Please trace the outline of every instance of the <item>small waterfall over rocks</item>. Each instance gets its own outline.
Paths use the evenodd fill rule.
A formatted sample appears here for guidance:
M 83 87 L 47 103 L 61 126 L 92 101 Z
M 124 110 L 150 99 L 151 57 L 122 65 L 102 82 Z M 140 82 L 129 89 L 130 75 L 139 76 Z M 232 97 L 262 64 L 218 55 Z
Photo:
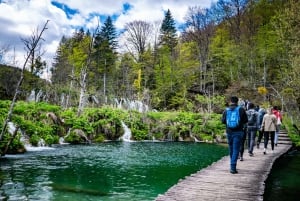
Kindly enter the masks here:
M 126 124 L 122 121 L 121 123 L 124 130 L 124 134 L 123 135 L 120 139 L 125 142 L 132 142 L 131 137 L 132 136 L 131 131 Z
M 29 141 L 30 141 L 28 136 L 23 131 L 19 129 L 18 132 L 20 132 L 21 135 L 20 140 L 23 144 L 26 151 L 39 151 L 43 150 L 54 149 L 54 148 L 46 146 L 45 140 L 44 139 L 40 139 L 37 147 L 32 146 Z M 15 132 L 16 128 L 15 124 L 12 122 L 8 122 L 8 131 L 11 135 L 12 134 Z
M 190 134 L 191 138 L 195 139 L 194 140 L 194 142 L 200 142 L 194 135 Z
M 27 98 L 27 101 L 32 102 L 37 102 L 41 101 L 43 94 L 42 90 L 39 90 L 37 94 L 36 94 L 35 90 L 32 90 L 30 94 Z
M 121 109 L 134 110 L 135 110 L 142 113 L 142 112 L 146 112 L 149 111 L 149 106 L 140 101 L 136 100 L 130 100 L 123 98 L 119 99 L 121 100 L 116 99 L 114 100 L 115 104 L 116 107 Z
M 59 143 L 60 145 L 64 145 L 71 144 L 66 142 L 65 143 L 65 138 L 64 137 L 60 137 L 59 139 Z

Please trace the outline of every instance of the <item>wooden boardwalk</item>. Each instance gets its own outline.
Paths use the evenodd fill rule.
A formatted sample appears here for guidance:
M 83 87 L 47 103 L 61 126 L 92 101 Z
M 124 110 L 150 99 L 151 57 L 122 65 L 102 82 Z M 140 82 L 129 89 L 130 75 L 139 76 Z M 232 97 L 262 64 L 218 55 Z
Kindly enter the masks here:
M 246 148 L 244 155 L 244 161 L 238 161 L 237 166 L 238 174 L 231 174 L 229 171 L 229 156 L 224 157 L 210 166 L 195 173 L 181 180 L 164 194 L 157 197 L 155 201 L 231 201 L 235 200 L 242 201 L 242 200 L 249 201 L 262 201 L 265 187 L 265 182 L 271 170 L 273 164 L 276 159 L 288 151 L 292 146 L 292 144 L 288 137 L 286 132 L 281 132 L 279 136 L 279 142 L 277 147 L 276 145 L 272 154 L 270 142 L 265 156 L 263 153 L 263 143 L 260 144 L 260 149 L 254 148 L 254 156 L 250 158 Z

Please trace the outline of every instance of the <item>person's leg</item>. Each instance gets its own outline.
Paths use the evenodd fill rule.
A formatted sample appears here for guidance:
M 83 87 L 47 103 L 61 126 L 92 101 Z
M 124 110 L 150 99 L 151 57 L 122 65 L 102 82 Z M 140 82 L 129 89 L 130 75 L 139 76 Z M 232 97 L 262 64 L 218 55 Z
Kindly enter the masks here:
M 276 128 L 274 140 L 275 146 L 277 146 L 278 141 L 278 137 L 280 130 L 281 125 L 280 127 L 280 125 L 276 125 Z
M 247 145 L 248 153 L 250 153 L 250 149 L 251 137 L 251 131 L 248 130 L 247 133 Z
M 249 141 L 250 141 L 249 146 L 249 152 L 250 156 L 253 156 L 253 149 L 255 144 L 256 132 L 255 130 L 251 131 L 250 130 L 250 134 Z
M 240 151 L 240 160 L 243 161 L 244 146 L 245 144 L 246 136 L 246 132 L 244 132 L 241 140 Z
M 276 144 L 277 147 L 278 136 L 278 132 L 276 130 L 274 134 L 274 139 L 273 143 Z
M 261 142 L 263 135 L 263 131 L 260 131 L 259 129 L 258 135 L 259 133 L 257 143 L 257 147 L 259 150 L 259 146 Z
M 232 151 L 233 148 L 232 144 L 233 142 L 232 137 L 232 133 L 227 133 L 227 140 L 229 149 L 229 153 L 230 159 L 231 161 L 233 150 Z
M 240 149 L 241 141 L 243 134 L 243 132 L 235 132 L 234 134 L 233 132 L 232 141 L 232 146 L 233 146 L 232 150 L 231 165 L 231 173 L 237 173 L 236 168 L 238 157 Z
M 273 151 L 274 149 L 274 143 L 275 145 L 274 140 L 275 136 L 275 132 L 274 131 L 269 133 L 271 133 L 271 147 Z
M 270 132 L 266 131 L 264 133 L 264 154 L 266 154 L 266 151 L 269 139 L 269 133 Z

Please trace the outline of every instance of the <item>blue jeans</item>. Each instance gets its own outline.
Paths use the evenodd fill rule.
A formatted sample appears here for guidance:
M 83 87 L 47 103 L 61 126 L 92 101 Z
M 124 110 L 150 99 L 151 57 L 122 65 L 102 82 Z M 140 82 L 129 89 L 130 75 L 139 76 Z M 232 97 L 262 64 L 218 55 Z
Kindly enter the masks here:
M 251 131 L 247 131 L 248 137 L 248 151 L 249 153 L 253 153 L 253 149 L 255 145 L 256 131 L 257 130 L 249 130 Z
M 244 147 L 246 139 L 246 131 L 243 131 L 243 135 L 241 140 L 240 151 L 240 157 L 243 157 L 244 149 Z
M 274 143 L 277 144 L 278 142 L 278 136 L 280 131 L 281 125 L 276 125 L 276 129 L 275 134 Z
M 227 133 L 227 139 L 229 147 L 230 163 L 230 169 L 232 170 L 236 170 L 236 166 L 238 158 L 240 148 L 242 139 L 244 132 L 242 131 L 236 131 L 238 132 L 233 132 Z

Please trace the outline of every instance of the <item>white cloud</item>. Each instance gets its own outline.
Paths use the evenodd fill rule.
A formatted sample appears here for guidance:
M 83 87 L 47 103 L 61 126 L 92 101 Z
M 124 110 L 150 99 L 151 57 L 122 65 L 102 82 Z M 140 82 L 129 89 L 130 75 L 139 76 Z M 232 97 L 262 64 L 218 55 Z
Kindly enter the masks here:
M 10 53 L 5 57 L 8 64 L 16 63 L 22 65 L 25 55 L 24 46 L 20 38 L 29 38 L 37 28 L 41 29 L 47 20 L 49 20 L 48 29 L 44 32 L 43 37 L 45 40 L 43 48 L 47 51 L 44 58 L 50 67 L 60 40 L 64 36 L 71 36 L 76 28 L 80 27 L 84 27 L 91 30 L 96 27 L 99 22 L 99 17 L 96 15 L 114 15 L 118 16 L 115 22 L 116 29 L 123 29 L 125 23 L 135 20 L 142 20 L 150 22 L 161 21 L 164 16 L 164 12 L 169 8 L 174 19 L 180 23 L 184 22 L 184 17 L 189 6 L 196 6 L 209 7 L 213 0 L 124 0 L 58 0 L 54 1 L 64 4 L 69 8 L 78 12 L 68 18 L 67 14 L 61 9 L 53 5 L 51 0 L 2 0 L 0 3 L 0 28 L 0 48 L 4 45 L 10 45 L 11 49 Z M 124 3 L 131 4 L 131 9 L 123 13 L 123 9 Z

